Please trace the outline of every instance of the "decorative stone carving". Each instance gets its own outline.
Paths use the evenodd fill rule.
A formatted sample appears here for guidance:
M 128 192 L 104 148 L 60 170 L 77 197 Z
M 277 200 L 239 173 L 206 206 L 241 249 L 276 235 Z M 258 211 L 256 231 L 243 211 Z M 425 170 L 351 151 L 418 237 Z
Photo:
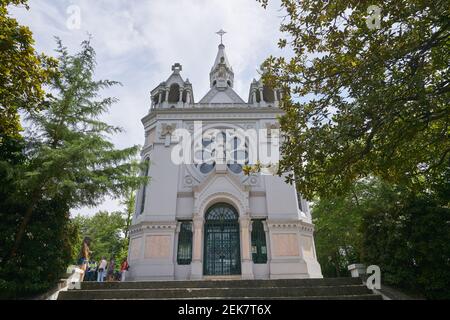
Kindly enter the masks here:
M 255 186 L 258 185 L 259 181 L 258 177 L 254 176 L 252 176 L 251 178 L 250 176 L 249 182 L 251 186 Z
M 186 176 L 184 180 L 184 182 L 185 186 L 190 187 L 194 185 L 194 180 L 192 176 Z
M 168 135 L 172 135 L 176 128 L 176 124 L 174 123 L 170 124 L 166 123 L 162 123 L 164 124 L 161 124 L 161 137 L 164 137 Z
M 176 123 L 162 123 L 161 126 L 161 135 L 160 133 L 161 138 L 165 138 L 165 146 L 168 147 L 169 147 L 171 143 L 171 139 L 172 135 L 176 129 L 177 126 Z

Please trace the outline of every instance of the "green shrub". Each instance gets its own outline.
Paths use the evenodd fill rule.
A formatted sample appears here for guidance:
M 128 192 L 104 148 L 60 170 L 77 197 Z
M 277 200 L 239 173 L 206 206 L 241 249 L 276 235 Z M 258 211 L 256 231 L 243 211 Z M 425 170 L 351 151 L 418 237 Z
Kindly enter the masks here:
M 396 206 L 391 206 L 384 210 L 373 208 L 366 213 L 363 220 L 363 258 L 366 263 L 380 266 L 384 283 L 422 294 L 429 299 L 450 299 L 450 209 L 439 205 L 436 201 L 423 196 L 400 203 Z
M 39 294 L 44 293 L 54 287 L 66 270 L 71 261 L 73 244 L 77 234 L 75 226 L 70 222 L 68 210 L 56 200 L 40 202 L 29 226 L 25 237 L 16 256 L 0 264 L 0 298 L 7 299 L 27 298 Z M 5 248 L 11 248 L 17 226 L 13 221 L 19 221 L 19 215 L 11 212 L 7 214 L 2 210 L 2 216 L 8 219 L 0 225 L 0 232 L 4 237 L 1 245 Z

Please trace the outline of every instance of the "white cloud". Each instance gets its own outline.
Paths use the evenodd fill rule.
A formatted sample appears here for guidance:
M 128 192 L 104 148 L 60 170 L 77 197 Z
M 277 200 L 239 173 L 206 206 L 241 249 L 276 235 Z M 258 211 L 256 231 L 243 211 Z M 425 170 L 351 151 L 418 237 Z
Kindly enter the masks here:
M 251 80 L 257 76 L 256 69 L 267 56 L 281 53 L 276 46 L 279 36 L 279 27 L 281 20 L 279 10 L 279 0 L 271 1 L 268 9 L 264 10 L 256 0 L 122 0 L 78 0 L 68 1 L 40 0 L 30 0 L 31 11 L 20 9 L 12 10 L 13 15 L 17 17 L 21 23 L 29 26 L 34 34 L 37 49 L 51 55 L 55 47 L 54 35 L 60 37 L 71 52 L 75 52 L 89 32 L 93 37 L 93 45 L 97 52 L 98 69 L 96 74 L 98 78 L 116 80 L 123 83 L 123 87 L 116 87 L 104 93 L 121 99 L 119 103 L 113 106 L 105 119 L 113 124 L 124 128 L 126 132 L 113 137 L 113 142 L 119 147 L 125 147 L 135 144 L 142 144 L 144 135 L 141 119 L 148 111 L 150 103 L 149 92 L 161 82 L 168 78 L 173 63 L 180 62 L 183 66 L 182 77 L 189 78 L 193 86 L 196 101 L 200 100 L 209 88 L 209 72 L 216 56 L 219 39 L 215 32 L 222 28 L 228 32 L 224 39 L 228 56 L 235 73 L 235 89 L 245 101 L 248 97 L 248 92 Z M 65 26 L 68 18 L 67 9 L 70 5 L 78 5 L 81 10 L 81 30 L 70 30 Z M 117 201 L 109 200 L 100 208 L 76 210 L 76 212 L 91 214 L 101 209 L 114 210 L 118 208 Z

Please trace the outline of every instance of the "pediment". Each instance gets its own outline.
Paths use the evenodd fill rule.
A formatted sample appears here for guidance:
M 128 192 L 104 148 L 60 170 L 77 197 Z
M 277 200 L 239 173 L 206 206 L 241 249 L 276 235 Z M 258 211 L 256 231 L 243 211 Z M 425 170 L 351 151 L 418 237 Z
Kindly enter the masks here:
M 234 103 L 246 103 L 240 97 L 233 89 L 229 87 L 225 90 L 218 90 L 218 89 L 214 87 L 207 93 L 205 97 L 201 99 L 200 104 L 207 104 Z
M 246 184 L 245 186 L 238 177 L 227 170 L 226 173 L 217 173 L 217 170 L 211 174 L 201 183 L 194 188 L 194 193 L 202 193 L 204 190 L 209 189 L 228 190 L 232 190 L 239 193 L 244 193 L 249 192 L 249 188 Z
M 249 206 L 249 195 L 250 187 L 243 184 L 238 177 L 231 173 L 226 171 L 217 173 L 217 171 L 213 173 L 199 185 L 193 188 L 196 203 L 195 206 L 197 210 L 202 211 L 206 210 L 206 207 L 212 198 L 228 199 L 237 206 L 240 212 L 247 213 Z

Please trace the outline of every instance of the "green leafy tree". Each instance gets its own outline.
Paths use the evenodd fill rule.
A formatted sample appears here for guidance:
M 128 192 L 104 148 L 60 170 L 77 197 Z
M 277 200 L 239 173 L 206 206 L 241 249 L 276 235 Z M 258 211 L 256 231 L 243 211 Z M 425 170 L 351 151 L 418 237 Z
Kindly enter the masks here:
M 126 223 L 124 232 L 125 238 L 129 240 L 130 232 L 130 228 L 132 221 L 133 215 L 135 211 L 136 192 L 133 190 L 128 190 L 128 191 L 125 195 L 125 197 L 121 204 L 124 206 L 125 210 L 124 212 L 125 218 Z
M 126 227 L 126 220 L 121 212 L 116 212 L 110 213 L 101 211 L 91 217 L 87 217 L 79 216 L 74 219 L 74 223 L 77 225 L 82 239 L 85 237 L 90 237 L 92 241 L 90 249 L 93 251 L 92 257 L 97 260 L 97 261 L 103 257 L 109 258 L 113 257 L 117 259 L 126 245 L 126 239 L 124 235 L 124 230 Z M 78 251 L 77 259 L 79 256 L 81 245 L 81 240 L 75 247 Z
M 0 258 L 0 298 L 12 298 L 25 297 L 47 290 L 57 283 L 65 269 L 71 260 L 72 250 L 72 245 L 76 241 L 78 233 L 76 227 L 69 219 L 69 209 L 62 199 L 58 198 L 44 199 L 37 204 L 21 248 L 21 254 L 12 261 L 6 262 Z M 27 195 L 21 192 L 17 179 L 20 175 L 22 169 L 26 168 L 28 158 L 25 152 L 26 145 L 24 139 L 4 136 L 3 142 L 0 146 L 0 218 L 2 222 L 0 226 L 0 257 L 3 257 L 13 240 L 17 224 L 22 218 L 22 212 L 26 209 Z
M 410 195 L 406 196 L 397 189 L 392 189 L 388 192 L 392 200 L 366 208 L 362 228 L 363 238 L 362 253 L 363 261 L 381 266 L 383 281 L 388 284 L 422 295 L 430 299 L 450 299 L 450 208 L 441 206 L 438 200 L 426 194 Z
M 45 92 L 43 86 L 49 82 L 51 76 L 56 70 L 57 60 L 35 52 L 32 34 L 29 28 L 21 25 L 17 21 L 8 14 L 8 5 L 21 6 L 28 8 L 26 0 L 0 0 L 0 134 L 0 144 L 4 142 L 4 135 L 10 137 L 19 137 L 20 130 L 22 130 L 18 111 L 23 110 L 37 110 L 44 107 Z
M 313 215 L 317 233 L 315 237 L 318 258 L 325 276 L 331 277 L 345 275 L 349 264 L 362 261 L 368 265 L 378 265 L 381 269 L 383 283 L 405 290 L 414 295 L 424 296 L 432 299 L 449 297 L 450 271 L 450 210 L 445 204 L 446 200 L 429 193 L 412 193 L 404 187 L 383 182 L 378 179 L 365 179 L 359 181 L 344 195 L 320 198 L 313 207 Z
M 81 247 L 81 242 L 84 237 L 90 237 L 92 241 L 91 249 L 93 252 L 93 258 L 98 260 L 102 257 L 108 258 L 113 257 L 120 262 L 128 256 L 129 236 L 129 230 L 134 212 L 135 208 L 135 192 L 131 189 L 129 189 L 121 202 L 124 207 L 124 211 L 111 213 L 105 212 L 99 212 L 92 217 L 78 216 L 73 219 L 73 223 L 78 227 L 79 233 L 78 240 L 74 247 L 75 254 L 72 261 L 77 261 L 79 257 L 79 251 Z
M 443 177 L 450 163 L 450 142 L 449 135 L 450 109 L 449 62 L 450 8 L 447 1 L 398 0 L 352 1 L 345 0 L 325 1 L 312 0 L 306 1 L 282 0 L 282 7 L 286 14 L 280 27 L 285 36 L 279 43 L 280 48 L 290 48 L 293 58 L 271 57 L 264 63 L 264 80 L 267 86 L 282 88 L 285 92 L 282 107 L 286 113 L 281 119 L 281 128 L 286 138 L 282 148 L 283 158 L 280 164 L 280 172 L 290 172 L 289 182 L 293 182 L 294 176 L 299 191 L 311 200 L 316 195 L 343 193 L 359 178 L 371 175 L 418 190 L 449 183 Z M 379 24 L 373 22 L 378 12 L 372 11 L 373 4 L 380 9 Z M 265 7 L 269 0 L 259 0 Z
M 43 262 L 52 254 L 43 243 L 36 241 L 39 231 L 48 236 L 47 229 L 69 241 L 76 241 L 68 236 L 66 226 L 70 226 L 69 215 L 70 209 L 85 206 L 95 206 L 101 203 L 106 196 L 121 197 L 128 189 L 136 189 L 146 181 L 146 177 L 137 177 L 134 173 L 143 166 L 134 160 L 139 146 L 117 150 L 109 139 L 110 135 L 122 131 L 100 120 L 100 116 L 117 100 L 113 98 L 100 98 L 100 91 L 118 83 L 106 80 L 94 81 L 95 52 L 88 41 L 83 42 L 81 52 L 71 56 L 65 47 L 58 40 L 58 51 L 60 56 L 59 72 L 52 78 L 51 89 L 54 96 L 48 101 L 48 108 L 41 112 L 30 111 L 27 118 L 29 125 L 23 149 L 15 150 L 13 142 L 8 142 L 9 153 L 17 156 L 15 160 L 7 159 L 0 160 L 0 169 L 7 174 L 1 177 L 0 191 L 5 189 L 3 182 L 8 183 L 8 188 L 1 200 L 2 233 L 0 257 L 1 261 L 1 276 L 19 284 L 24 276 L 30 284 L 21 284 L 29 287 L 40 282 L 44 273 L 49 271 L 50 265 L 40 265 L 34 261 L 34 266 L 43 272 L 25 277 L 21 270 L 23 265 L 33 265 L 31 248 L 39 247 Z M 54 245 L 55 252 L 68 249 L 67 257 L 72 257 L 71 246 L 61 243 L 57 246 L 58 237 L 48 239 L 47 246 Z M 69 262 L 61 258 L 67 263 L 54 264 L 54 273 L 63 273 Z
M 360 263 L 361 245 L 362 240 L 361 225 L 365 207 L 365 203 L 370 196 L 373 196 L 369 189 L 374 182 L 363 181 L 358 183 L 353 187 L 352 191 L 345 195 L 326 198 L 321 198 L 315 201 L 312 210 L 313 222 L 315 225 L 315 240 L 318 260 L 322 268 L 322 272 L 325 277 L 339 277 L 348 275 L 348 265 L 355 263 Z
M 98 118 L 117 100 L 113 98 L 99 99 L 99 91 L 119 83 L 107 80 L 94 81 L 95 53 L 88 40 L 83 42 L 82 51 L 75 55 L 69 55 L 67 49 L 58 40 L 58 47 L 61 75 L 54 78 L 50 86 L 56 96 L 50 100 L 48 109 L 42 112 L 31 112 L 27 119 L 32 124 L 28 138 L 30 142 L 30 160 L 27 169 L 20 180 L 28 192 L 27 206 L 16 233 L 14 242 L 11 248 L 9 258 L 16 255 L 35 207 L 40 199 L 59 197 L 64 199 L 69 208 L 84 206 L 96 206 L 108 195 L 119 198 L 129 187 L 137 188 L 145 179 L 131 174 L 140 165 L 132 161 L 138 150 L 138 146 L 120 150 L 115 149 L 114 144 L 105 137 L 120 132 L 120 128 L 109 125 Z
M 133 217 L 135 211 L 136 197 L 136 191 L 131 189 L 125 194 L 124 200 L 123 198 L 122 204 L 125 209 L 123 215 L 125 219 L 125 227 L 123 231 L 124 235 L 124 244 L 118 258 L 121 263 L 125 258 L 128 258 L 129 245 L 130 241 L 130 229 Z M 150 165 L 146 162 L 146 166 Z

